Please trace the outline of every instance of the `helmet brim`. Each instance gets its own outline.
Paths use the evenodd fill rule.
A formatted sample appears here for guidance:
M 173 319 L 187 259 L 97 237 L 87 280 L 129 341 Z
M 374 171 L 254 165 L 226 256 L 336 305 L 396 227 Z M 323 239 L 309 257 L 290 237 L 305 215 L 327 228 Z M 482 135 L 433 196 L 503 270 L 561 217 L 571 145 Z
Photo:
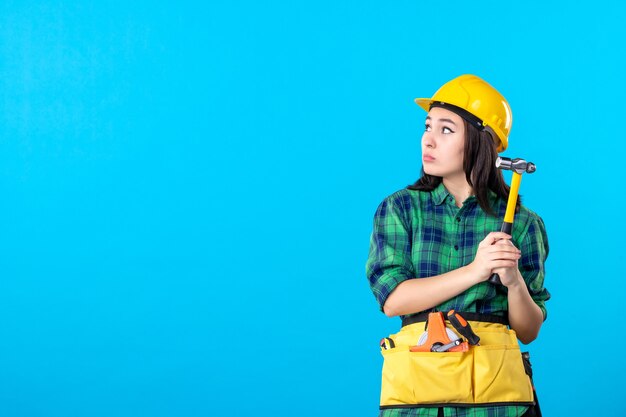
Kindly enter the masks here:
M 432 99 L 428 98 L 417 98 L 413 101 L 416 101 L 414 102 L 426 111 L 426 112 L 430 111 L 430 107 L 433 101 Z

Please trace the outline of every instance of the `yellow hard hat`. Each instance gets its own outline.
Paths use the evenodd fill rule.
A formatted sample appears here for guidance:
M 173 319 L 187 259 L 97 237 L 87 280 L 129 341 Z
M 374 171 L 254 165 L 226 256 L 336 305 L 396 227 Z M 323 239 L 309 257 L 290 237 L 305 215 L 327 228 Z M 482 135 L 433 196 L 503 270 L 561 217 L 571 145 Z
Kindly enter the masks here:
M 457 113 L 466 120 L 477 124 L 479 128 L 489 127 L 497 137 L 495 139 L 498 153 L 504 151 L 508 145 L 508 138 L 512 123 L 512 114 L 510 106 L 504 97 L 494 88 L 484 80 L 474 75 L 462 75 L 444 84 L 431 98 L 418 98 L 414 101 L 421 107 L 428 112 L 433 105 L 440 105 Z M 470 117 L 466 117 L 468 112 Z

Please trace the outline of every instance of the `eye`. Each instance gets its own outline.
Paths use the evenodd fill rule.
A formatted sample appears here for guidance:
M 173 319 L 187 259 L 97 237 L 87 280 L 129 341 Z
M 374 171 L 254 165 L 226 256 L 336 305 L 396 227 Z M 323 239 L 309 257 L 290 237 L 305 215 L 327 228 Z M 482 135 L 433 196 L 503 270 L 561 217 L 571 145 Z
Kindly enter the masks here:
M 449 127 L 444 127 L 442 128 L 442 132 L 443 134 L 447 134 L 456 133 L 449 128 Z
M 430 124 L 428 123 L 426 123 L 425 126 L 425 130 L 426 132 L 430 132 L 432 129 Z

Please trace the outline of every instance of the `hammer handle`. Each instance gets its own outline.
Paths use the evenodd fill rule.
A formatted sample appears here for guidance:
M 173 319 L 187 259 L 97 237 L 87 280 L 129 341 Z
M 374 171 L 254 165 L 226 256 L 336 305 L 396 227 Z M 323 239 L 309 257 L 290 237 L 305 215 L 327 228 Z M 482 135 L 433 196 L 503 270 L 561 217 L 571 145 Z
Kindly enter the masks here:
M 521 182 L 521 173 L 513 172 L 506 209 L 505 213 L 504 222 L 513 223 L 514 216 Z
M 494 272 L 490 277 L 488 281 L 492 284 L 497 285 L 502 285 L 502 283 L 498 274 Z M 512 223 L 506 222 L 507 221 L 503 222 L 503 223 L 500 231 L 506 233 L 510 235 L 512 230 Z
M 521 181 L 521 174 L 514 171 L 512 177 L 504 220 L 500 231 L 511 235 L 514 215 L 517 204 L 519 189 Z M 492 284 L 497 285 L 502 285 L 501 281 L 498 274 L 493 273 L 488 281 Z

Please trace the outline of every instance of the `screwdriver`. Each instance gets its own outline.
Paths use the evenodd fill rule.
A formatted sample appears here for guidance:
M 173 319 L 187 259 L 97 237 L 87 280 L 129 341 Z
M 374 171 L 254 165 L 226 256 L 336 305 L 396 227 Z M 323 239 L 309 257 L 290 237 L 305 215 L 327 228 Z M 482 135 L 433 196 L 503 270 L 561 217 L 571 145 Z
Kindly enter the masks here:
M 463 336 L 467 339 L 470 345 L 479 345 L 480 337 L 474 333 L 469 323 L 459 314 L 454 310 L 450 310 L 447 314 L 447 318 L 456 330 Z
M 394 348 L 395 348 L 395 344 L 393 340 L 393 339 L 386 337 L 382 339 L 381 338 L 380 345 L 381 349 L 384 350 L 388 350 Z

